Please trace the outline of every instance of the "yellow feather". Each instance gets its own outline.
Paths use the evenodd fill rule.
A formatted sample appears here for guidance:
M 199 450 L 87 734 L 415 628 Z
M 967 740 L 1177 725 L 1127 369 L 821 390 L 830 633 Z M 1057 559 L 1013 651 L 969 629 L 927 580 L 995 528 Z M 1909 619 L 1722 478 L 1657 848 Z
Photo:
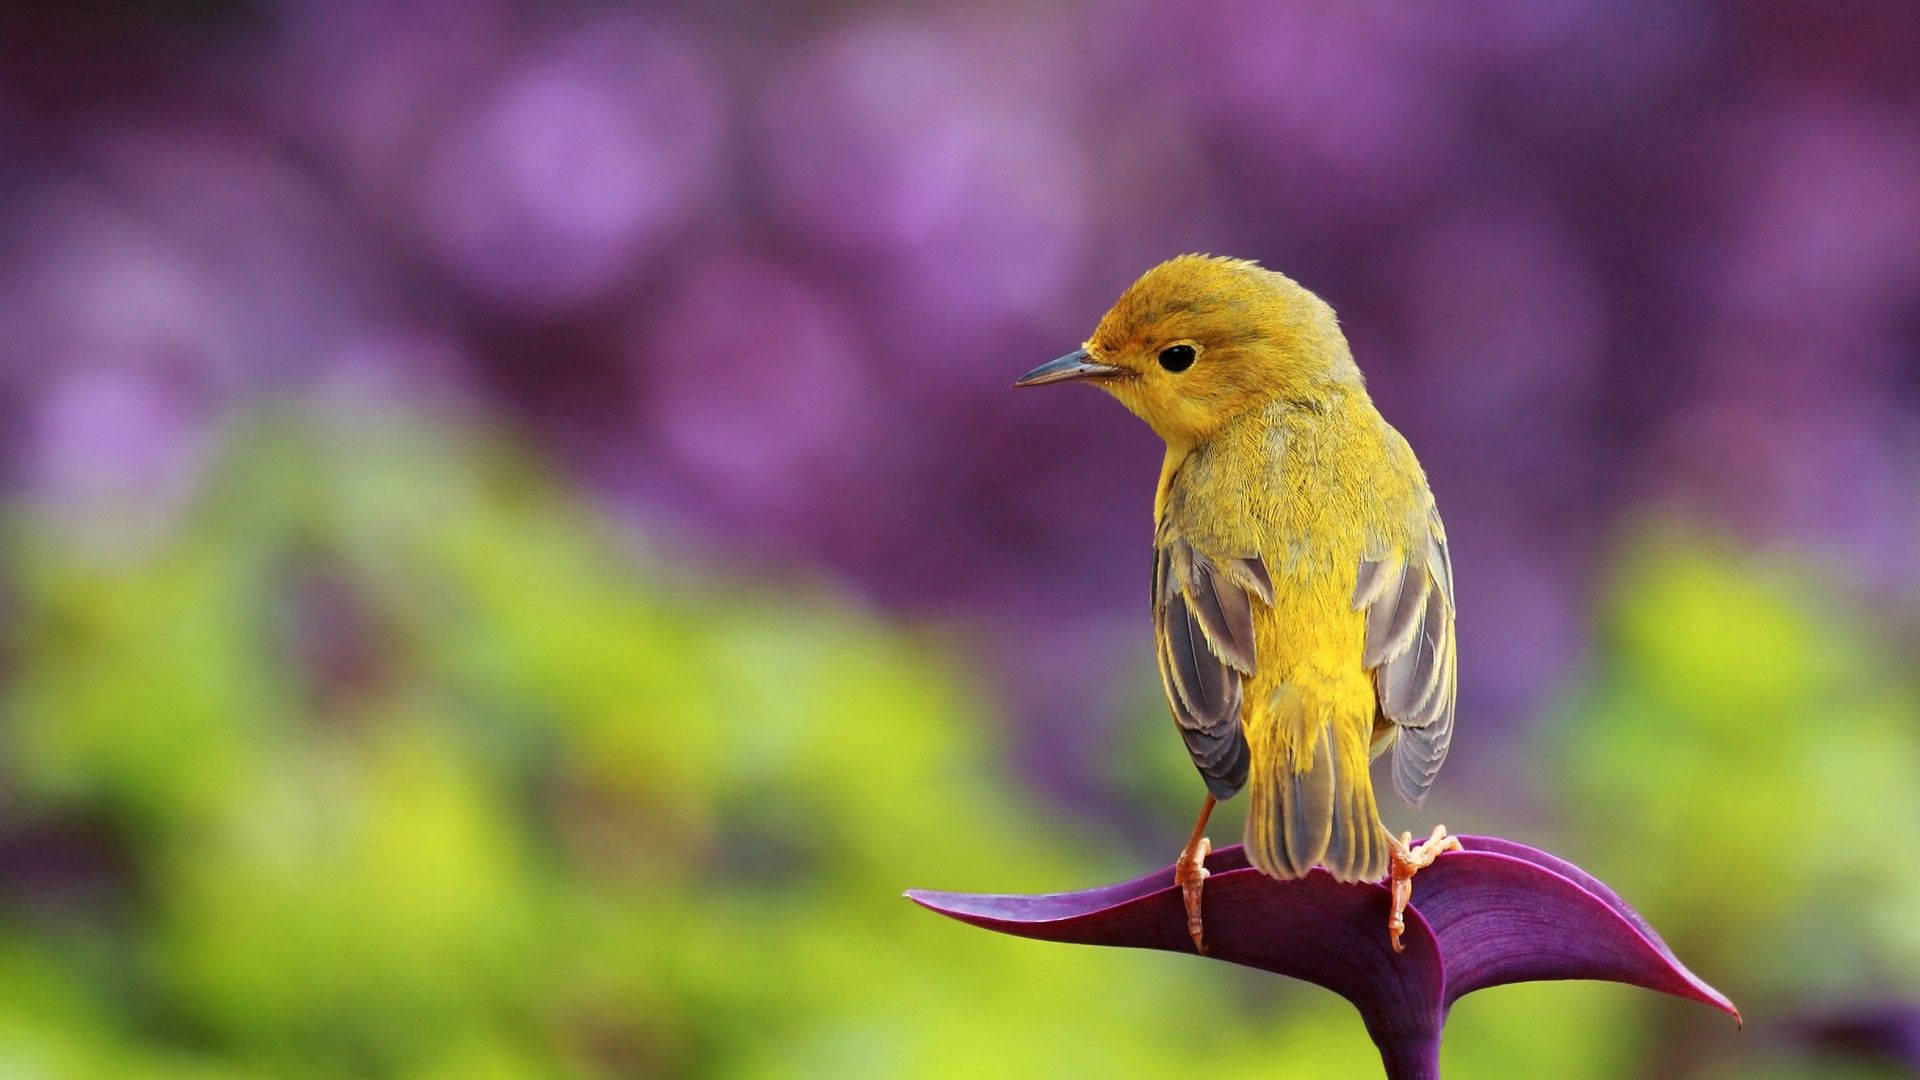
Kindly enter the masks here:
M 1391 742 L 1393 725 L 1376 737 L 1381 711 L 1375 673 L 1362 665 L 1369 619 L 1389 619 L 1396 585 L 1373 581 L 1370 595 L 1354 596 L 1362 562 L 1386 558 L 1437 594 L 1443 588 L 1428 562 L 1439 524 L 1424 474 L 1408 445 L 1377 413 L 1330 308 L 1292 280 L 1244 261 L 1182 255 L 1149 271 L 1123 295 L 1085 344 L 1092 359 L 1117 371 L 1096 381 L 1154 428 L 1169 445 L 1154 500 L 1157 542 L 1181 542 L 1217 568 L 1257 559 L 1272 581 L 1272 601 L 1253 603 L 1256 668 L 1240 685 L 1240 723 L 1248 751 L 1248 851 L 1256 866 L 1274 876 L 1296 876 L 1318 862 L 1343 879 L 1374 879 L 1386 873 L 1387 848 L 1367 765 L 1373 750 Z M 1446 574 L 1445 668 L 1437 672 L 1451 725 L 1451 569 Z M 1194 348 L 1192 365 L 1167 371 L 1157 358 L 1174 343 Z M 1173 695 L 1179 658 L 1160 628 L 1162 667 Z M 1395 623 L 1385 641 L 1396 656 L 1421 630 Z M 1174 587 L 1191 589 L 1187 568 L 1179 569 Z

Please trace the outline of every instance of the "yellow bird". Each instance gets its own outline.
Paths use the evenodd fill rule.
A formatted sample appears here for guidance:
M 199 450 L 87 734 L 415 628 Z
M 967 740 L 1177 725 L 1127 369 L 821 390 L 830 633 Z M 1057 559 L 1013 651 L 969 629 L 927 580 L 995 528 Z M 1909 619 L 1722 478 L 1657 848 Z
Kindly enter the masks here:
M 1245 843 L 1252 864 L 1273 878 L 1296 878 L 1318 864 L 1344 882 L 1392 879 L 1391 940 L 1397 951 L 1413 873 L 1459 843 L 1439 827 L 1419 846 L 1388 832 L 1380 821 L 1369 770 L 1371 758 L 1392 747 L 1393 787 L 1409 805 L 1419 806 L 1446 757 L 1452 732 L 1456 691 L 1453 581 L 1446 537 L 1422 468 L 1407 443 L 1377 412 L 1330 306 L 1288 277 L 1245 260 L 1186 254 L 1153 267 L 1128 288 L 1080 349 L 1023 375 L 1016 387 L 1082 379 L 1100 386 L 1153 428 L 1167 445 L 1154 502 L 1155 550 L 1152 604 L 1159 671 L 1177 727 L 1209 793 L 1176 868 L 1196 949 L 1205 952 L 1201 906 L 1208 819 L 1216 800 L 1250 791 Z

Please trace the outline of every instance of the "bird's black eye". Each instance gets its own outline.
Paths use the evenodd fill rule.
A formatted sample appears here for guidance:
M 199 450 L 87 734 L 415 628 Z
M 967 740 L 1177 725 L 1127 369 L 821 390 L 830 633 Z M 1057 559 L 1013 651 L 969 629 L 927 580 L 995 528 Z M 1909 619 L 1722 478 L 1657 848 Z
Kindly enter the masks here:
M 1159 353 L 1158 362 L 1164 370 L 1176 373 L 1185 371 L 1195 362 L 1197 354 L 1195 347 L 1189 344 L 1175 344 L 1165 348 Z

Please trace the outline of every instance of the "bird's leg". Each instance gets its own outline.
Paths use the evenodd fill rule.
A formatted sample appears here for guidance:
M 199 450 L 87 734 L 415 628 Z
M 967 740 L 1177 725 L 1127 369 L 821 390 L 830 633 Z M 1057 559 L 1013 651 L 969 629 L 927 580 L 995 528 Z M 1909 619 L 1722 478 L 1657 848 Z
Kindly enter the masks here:
M 1188 931 L 1197 952 L 1205 954 L 1207 950 L 1204 942 L 1201 901 L 1204 881 L 1209 873 L 1205 866 L 1205 861 L 1211 850 L 1210 842 L 1203 834 L 1217 800 L 1210 793 L 1206 798 L 1189 840 L 1175 864 L 1175 881 L 1180 887 L 1187 917 Z
M 1390 881 L 1392 903 L 1388 926 L 1392 948 L 1397 953 L 1403 950 L 1401 939 L 1405 929 L 1404 912 L 1410 900 L 1412 880 L 1416 872 L 1430 865 L 1441 853 L 1463 850 L 1458 838 L 1447 834 L 1444 825 L 1436 825 L 1429 838 L 1416 846 L 1412 844 L 1412 834 L 1404 831 L 1398 839 L 1392 838 Z

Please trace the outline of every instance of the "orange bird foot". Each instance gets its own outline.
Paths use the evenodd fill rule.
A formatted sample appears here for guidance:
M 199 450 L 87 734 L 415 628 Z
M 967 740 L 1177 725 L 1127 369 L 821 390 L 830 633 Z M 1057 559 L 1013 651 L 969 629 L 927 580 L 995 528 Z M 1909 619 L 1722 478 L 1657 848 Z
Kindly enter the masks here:
M 1198 953 L 1206 954 L 1202 913 L 1202 898 L 1204 881 L 1209 875 L 1205 861 L 1211 850 L 1210 840 L 1202 835 L 1188 845 L 1175 863 L 1175 882 L 1180 886 L 1187 919 L 1188 932 Z
M 1448 835 L 1444 825 L 1436 825 L 1428 839 L 1415 846 L 1410 832 L 1405 832 L 1392 844 L 1390 876 L 1390 886 L 1392 903 L 1388 926 L 1392 948 L 1397 953 L 1403 950 L 1401 939 L 1405 929 L 1404 912 L 1410 900 L 1412 880 L 1415 874 L 1432 863 L 1442 853 L 1463 850 L 1458 838 Z M 1197 907 L 1189 906 L 1189 912 L 1197 911 Z

